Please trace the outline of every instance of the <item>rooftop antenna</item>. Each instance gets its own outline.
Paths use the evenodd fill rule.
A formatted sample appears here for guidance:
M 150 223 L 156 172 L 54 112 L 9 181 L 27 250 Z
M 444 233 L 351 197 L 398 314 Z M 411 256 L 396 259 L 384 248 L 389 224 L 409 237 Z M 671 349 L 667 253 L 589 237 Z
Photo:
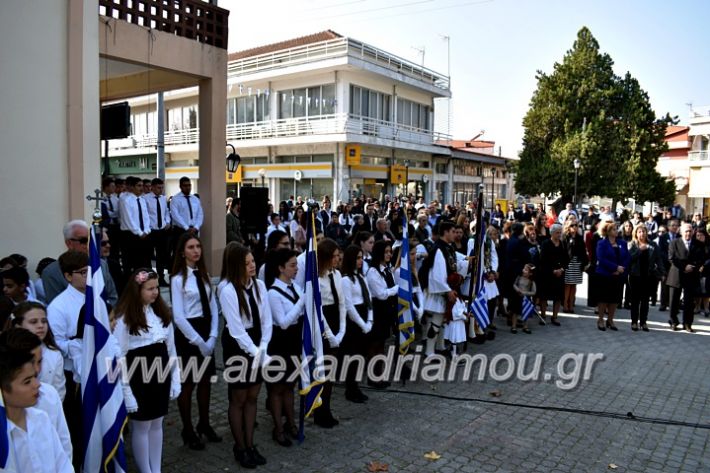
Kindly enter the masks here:
M 426 46 L 422 46 L 421 48 L 414 46 L 412 46 L 412 50 L 413 48 L 421 57 L 421 66 L 424 67 L 424 63 L 426 48 Z

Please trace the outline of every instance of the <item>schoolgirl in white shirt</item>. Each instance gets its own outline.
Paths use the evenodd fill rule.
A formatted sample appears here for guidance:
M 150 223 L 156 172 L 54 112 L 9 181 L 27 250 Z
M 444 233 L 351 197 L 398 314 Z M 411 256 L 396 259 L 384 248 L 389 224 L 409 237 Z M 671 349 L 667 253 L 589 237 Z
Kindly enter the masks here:
M 336 268 L 339 261 L 338 251 L 340 251 L 338 244 L 332 239 L 326 238 L 318 243 L 317 256 L 318 262 L 319 284 L 324 322 L 324 335 L 328 345 L 323 347 L 326 355 L 338 356 L 340 351 L 339 347 L 346 332 L 346 304 L 342 284 L 342 278 L 340 273 Z M 324 386 L 321 396 L 323 403 L 314 413 L 314 421 L 316 425 L 326 428 L 332 428 L 340 423 L 333 417 L 331 409 L 332 381 L 324 382 Z
M 372 265 L 368 271 L 366 277 L 373 301 L 373 309 L 374 317 L 372 330 L 369 335 L 369 357 L 384 353 L 385 342 L 392 334 L 397 322 L 397 295 L 399 290 L 396 284 L 390 266 L 393 253 L 392 248 L 392 241 L 380 240 L 374 243 L 372 254 Z M 391 384 L 383 379 L 378 381 L 370 379 L 367 384 L 377 389 L 384 389 Z M 382 378 L 381 364 L 379 373 L 375 373 L 377 377 Z M 395 340 L 398 344 L 398 336 Z
M 202 450 L 205 446 L 199 436 L 204 436 L 209 442 L 218 442 L 222 440 L 210 425 L 209 412 L 211 389 L 211 379 L 216 373 L 215 361 L 213 356 L 218 333 L 218 309 L 215 295 L 210 283 L 210 276 L 205 267 L 200 239 L 192 233 L 183 233 L 176 246 L 176 256 L 171 276 L 171 296 L 174 321 L 176 327 L 175 334 L 176 351 L 181 361 L 183 382 L 178 400 L 178 406 L 183 426 L 181 434 L 183 441 L 192 450 Z M 191 412 L 192 395 L 196 385 L 199 420 L 194 430 Z M 203 363 L 207 363 L 205 371 L 200 372 Z
M 66 393 L 66 383 L 64 373 L 64 360 L 48 324 L 45 306 L 37 302 L 24 302 L 19 304 L 13 309 L 11 317 L 8 322 L 9 326 L 21 327 L 36 335 L 41 341 L 42 363 L 39 375 L 40 382 L 47 383 L 54 387 L 63 401 Z
M 361 249 L 363 253 L 363 260 L 362 273 L 363 275 L 367 274 L 371 264 L 371 254 L 375 241 L 374 236 L 371 232 L 367 231 L 359 231 L 354 237 L 353 244 Z
M 343 276 L 342 283 L 344 293 L 350 296 L 346 298 L 347 314 L 348 318 L 346 331 L 342 346 L 344 355 L 366 357 L 367 335 L 372 330 L 373 318 L 372 301 L 366 279 L 363 274 L 363 251 L 359 246 L 351 245 L 345 250 L 342 265 Z M 346 377 L 346 385 L 345 396 L 347 400 L 357 403 L 364 403 L 369 398 L 360 390 L 356 376 L 356 364 L 351 362 Z
M 300 359 L 302 348 L 303 312 L 305 299 L 301 289 L 292 281 L 297 272 L 297 252 L 287 248 L 283 248 L 268 252 L 266 259 L 266 283 L 268 289 L 268 298 L 274 325 L 272 336 L 268 349 L 269 355 L 273 357 L 282 357 L 286 368 L 278 381 L 267 383 L 268 395 L 274 426 L 272 437 L 275 442 L 287 448 L 293 444 L 290 438 L 296 439 L 298 435 L 294 412 L 294 381 L 287 381 L 299 369 L 294 359 Z M 286 417 L 286 422 L 282 424 L 282 417 Z
M 181 388 L 179 370 L 174 340 L 174 331 L 170 311 L 160 295 L 157 274 L 147 269 L 138 269 L 129 279 L 115 310 L 118 317 L 114 331 L 122 359 L 129 370 L 134 363 L 139 367 L 131 377 L 128 385 L 123 386 L 125 402 L 131 423 L 131 444 L 137 468 L 142 473 L 153 473 L 161 471 L 163 434 L 163 418 L 167 414 L 169 400 L 174 400 L 179 396 Z M 173 360 L 169 379 L 161 379 L 159 373 L 168 366 L 169 360 Z M 150 372 L 151 368 L 156 366 L 160 369 Z
M 226 327 L 222 334 L 222 342 L 225 372 L 228 383 L 229 408 L 228 412 L 230 428 L 235 441 L 233 452 L 236 460 L 242 467 L 251 469 L 257 466 L 266 464 L 266 460 L 258 451 L 254 445 L 254 426 L 256 418 L 257 400 L 262 381 L 261 368 L 269 363 L 267 348 L 272 335 L 272 319 L 270 307 L 266 302 L 267 292 L 264 283 L 256 278 L 256 267 L 254 259 L 249 249 L 235 242 L 231 242 L 225 247 L 220 282 L 217 289 L 218 298 L 226 323 Z

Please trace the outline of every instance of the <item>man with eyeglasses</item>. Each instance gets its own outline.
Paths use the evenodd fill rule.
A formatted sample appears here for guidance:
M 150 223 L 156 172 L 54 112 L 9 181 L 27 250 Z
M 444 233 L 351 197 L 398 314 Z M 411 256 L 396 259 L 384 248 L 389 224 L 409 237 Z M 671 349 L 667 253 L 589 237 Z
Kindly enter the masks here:
M 64 239 L 67 250 L 82 252 L 88 255 L 88 244 L 89 226 L 82 220 L 72 220 L 65 224 L 63 230 Z M 61 269 L 58 261 L 54 261 L 47 266 L 43 271 L 41 277 L 45 293 L 47 304 L 50 304 L 60 293 L 66 289 L 68 282 L 65 278 Z M 104 277 L 105 287 L 104 297 L 107 303 L 112 307 L 116 304 L 118 297 L 115 284 L 109 272 L 108 264 L 102 260 L 101 265 Z

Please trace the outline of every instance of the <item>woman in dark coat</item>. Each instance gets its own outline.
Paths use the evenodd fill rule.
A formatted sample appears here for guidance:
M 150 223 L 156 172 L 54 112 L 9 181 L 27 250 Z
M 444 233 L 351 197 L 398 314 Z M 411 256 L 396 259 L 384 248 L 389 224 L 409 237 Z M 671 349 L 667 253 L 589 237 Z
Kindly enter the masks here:
M 561 303 L 564 297 L 564 280 L 565 268 L 568 266 L 569 260 L 566 249 L 561 240 L 562 234 L 562 225 L 558 224 L 554 224 L 550 229 L 550 238 L 543 243 L 540 250 L 540 266 L 536 280 L 538 288 L 538 293 L 542 319 L 544 320 L 547 307 L 547 301 L 553 301 L 553 311 L 551 323 L 559 327 L 560 323 L 557 319 Z
M 631 328 L 634 332 L 638 330 L 639 317 L 642 331 L 649 331 L 646 323 L 649 309 L 650 292 L 655 289 L 655 282 L 665 275 L 665 270 L 658 247 L 653 242 L 649 240 L 648 231 L 644 223 L 636 225 L 633 231 L 632 241 L 629 247 L 630 260 L 629 277 L 629 283 L 631 299 Z

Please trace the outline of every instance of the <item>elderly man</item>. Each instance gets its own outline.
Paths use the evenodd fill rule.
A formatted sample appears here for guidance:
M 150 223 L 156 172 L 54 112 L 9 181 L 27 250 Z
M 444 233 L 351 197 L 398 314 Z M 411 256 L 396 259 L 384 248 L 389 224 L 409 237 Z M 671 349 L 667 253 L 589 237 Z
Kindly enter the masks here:
M 684 223 L 681 227 L 681 238 L 676 238 L 668 246 L 668 257 L 671 264 L 666 283 L 670 288 L 670 317 L 669 324 L 673 330 L 679 330 L 678 314 L 680 310 L 681 291 L 683 294 L 683 328 L 690 333 L 695 332 L 692 327 L 694 316 L 694 298 L 696 297 L 700 279 L 699 269 L 704 263 L 704 254 L 696 248 L 697 243 L 692 240 L 693 229 L 690 223 Z
M 89 228 L 85 221 L 79 220 L 73 220 L 68 222 L 64 225 L 63 232 L 64 239 L 67 250 L 77 251 L 88 253 L 88 244 Z M 48 305 L 54 298 L 66 289 L 68 282 L 63 274 L 58 261 L 55 261 L 47 266 L 42 273 L 41 277 Z M 101 266 L 105 283 L 105 299 L 108 304 L 113 307 L 117 303 L 118 298 L 116 287 L 112 278 L 106 260 L 101 260 Z
M 393 243 L 397 240 L 389 228 L 387 219 L 383 218 L 379 218 L 376 223 L 376 231 L 374 235 L 375 241 L 383 240 L 388 241 Z

